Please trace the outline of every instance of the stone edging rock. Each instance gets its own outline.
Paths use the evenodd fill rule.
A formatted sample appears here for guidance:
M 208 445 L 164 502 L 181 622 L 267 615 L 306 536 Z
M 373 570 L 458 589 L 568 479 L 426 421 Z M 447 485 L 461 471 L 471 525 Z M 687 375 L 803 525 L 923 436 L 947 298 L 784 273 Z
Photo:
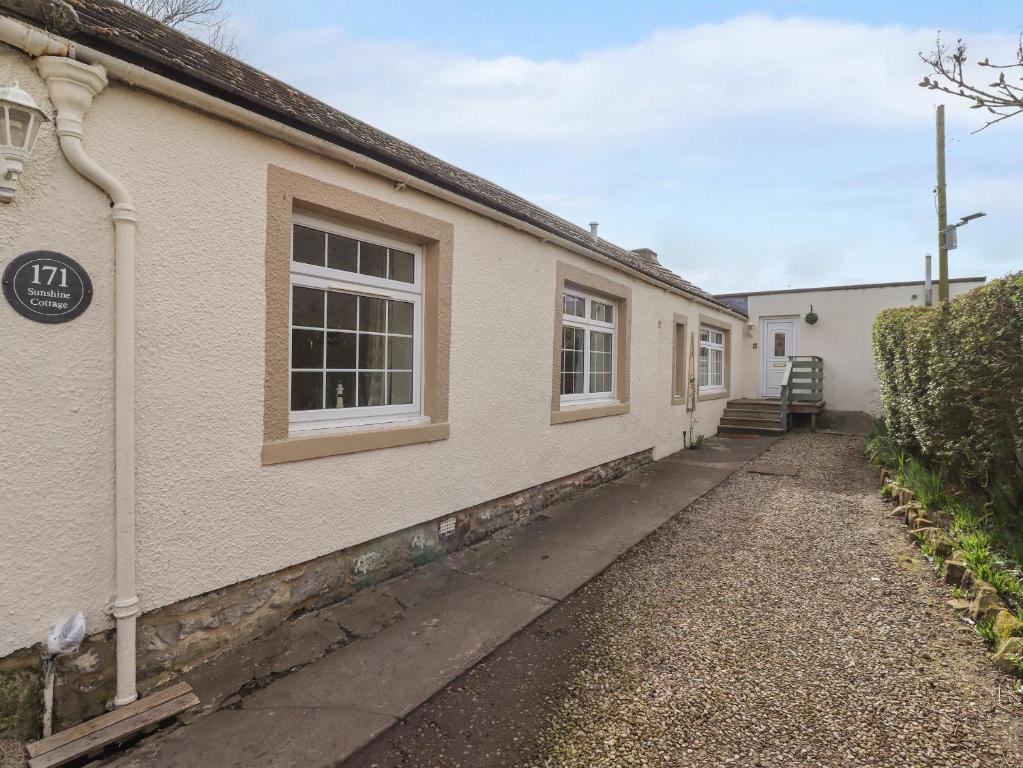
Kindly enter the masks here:
M 887 468 L 880 468 L 881 486 L 888 486 L 890 498 L 898 502 L 892 515 L 902 518 L 911 531 L 915 543 L 919 546 L 925 543 L 938 555 L 942 557 L 941 575 L 944 582 L 951 587 L 960 587 L 973 593 L 972 600 L 954 599 L 949 602 L 956 610 L 965 610 L 974 624 L 993 619 L 992 631 L 995 638 L 995 646 L 991 658 L 999 669 L 1009 673 L 1018 672 L 1017 658 L 1023 656 L 1023 622 L 1009 609 L 993 586 L 980 578 L 965 564 L 962 552 L 954 549 L 954 541 L 944 528 L 945 523 L 939 510 L 924 510 L 912 491 L 897 485 Z

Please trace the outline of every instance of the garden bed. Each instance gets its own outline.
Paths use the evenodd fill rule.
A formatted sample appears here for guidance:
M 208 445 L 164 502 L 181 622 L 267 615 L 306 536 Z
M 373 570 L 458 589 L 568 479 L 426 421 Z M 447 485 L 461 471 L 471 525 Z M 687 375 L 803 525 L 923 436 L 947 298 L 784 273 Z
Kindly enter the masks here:
M 1023 537 L 1009 524 L 1001 520 L 990 504 L 949 487 L 938 473 L 927 468 L 917 459 L 898 449 L 882 430 L 868 441 L 867 456 L 880 473 L 882 496 L 895 503 L 894 514 L 907 524 L 916 543 L 951 589 L 951 605 L 962 612 L 986 642 L 998 667 L 1021 678 L 1015 688 L 1023 693 Z

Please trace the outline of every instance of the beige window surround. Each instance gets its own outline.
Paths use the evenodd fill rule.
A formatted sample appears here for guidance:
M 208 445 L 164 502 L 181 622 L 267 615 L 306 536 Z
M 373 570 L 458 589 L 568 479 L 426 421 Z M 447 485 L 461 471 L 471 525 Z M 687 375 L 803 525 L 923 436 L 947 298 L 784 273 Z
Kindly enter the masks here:
M 671 406 L 687 405 L 687 390 L 686 367 L 688 351 L 686 341 L 688 319 L 686 315 L 674 313 L 673 318 L 673 357 Z
M 267 465 L 440 440 L 449 437 L 449 386 L 452 272 L 454 233 L 453 224 L 320 180 L 271 165 L 267 175 L 267 234 L 265 260 L 266 317 L 265 336 L 264 417 L 262 464 Z M 289 350 L 292 222 L 295 210 L 305 211 L 347 224 L 420 244 L 423 248 L 423 415 L 430 421 L 404 425 L 399 422 L 372 427 L 324 430 L 324 434 L 293 436 L 289 434 Z
M 720 319 L 701 314 L 699 315 L 699 326 L 708 326 L 723 333 L 724 339 L 724 390 L 697 394 L 699 402 L 729 398 L 730 394 L 730 388 L 732 364 L 732 354 L 731 331 L 730 325 Z
M 627 414 L 630 410 L 629 362 L 631 325 L 632 291 L 630 287 L 575 266 L 559 261 L 556 266 L 556 287 L 554 299 L 554 324 L 551 417 L 551 424 L 559 424 L 608 416 Z M 561 406 L 561 360 L 563 297 L 566 286 L 608 298 L 616 302 L 618 317 L 617 342 L 614 363 L 617 386 L 616 399 L 576 406 Z

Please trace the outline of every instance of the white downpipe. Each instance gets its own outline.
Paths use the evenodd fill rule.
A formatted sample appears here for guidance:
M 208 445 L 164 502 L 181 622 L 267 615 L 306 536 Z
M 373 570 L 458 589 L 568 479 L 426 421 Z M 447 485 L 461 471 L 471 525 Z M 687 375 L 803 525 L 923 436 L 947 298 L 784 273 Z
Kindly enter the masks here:
M 393 181 L 398 189 L 412 188 L 504 224 L 518 231 L 527 232 L 537 237 L 543 242 L 552 242 L 567 250 L 604 263 L 652 285 L 708 307 L 738 317 L 742 315 L 696 295 L 669 286 L 645 274 L 569 240 L 426 181 L 418 179 L 378 161 L 286 125 L 104 53 L 46 34 L 54 46 L 61 46 L 79 60 L 105 67 L 109 76 L 164 99 L 168 99 L 326 157 L 344 162 L 354 167 Z M 16 20 L 6 19 L 8 32 L 0 26 L 0 40 L 37 55 L 19 44 L 28 31 L 45 34 Z
M 43 56 L 37 60 L 38 69 L 48 88 L 50 98 L 56 109 L 56 130 L 62 151 L 71 167 L 107 194 L 113 204 L 112 217 L 114 224 L 115 318 L 114 386 L 115 394 L 115 551 L 116 593 L 110 610 L 116 621 L 117 688 L 114 702 L 118 707 L 136 700 L 136 618 L 139 614 L 135 575 L 135 318 L 136 208 L 126 187 L 87 154 L 83 145 L 83 119 L 93 100 L 108 84 L 103 66 L 92 66 L 65 57 Z

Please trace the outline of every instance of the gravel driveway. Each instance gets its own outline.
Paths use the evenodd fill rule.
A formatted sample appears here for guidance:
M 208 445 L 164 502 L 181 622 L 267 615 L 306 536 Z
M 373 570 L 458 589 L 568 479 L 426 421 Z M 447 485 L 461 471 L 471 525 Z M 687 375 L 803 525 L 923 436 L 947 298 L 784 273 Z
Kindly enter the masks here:
M 775 444 L 757 463 L 791 463 L 800 467 L 796 477 L 740 472 L 675 518 L 596 579 L 348 762 L 346 768 L 507 766 L 605 768 L 628 766 L 850 766 L 1019 768 L 1023 763 L 1023 705 L 1011 691 L 1011 681 L 991 667 L 979 638 L 947 605 L 948 595 L 878 496 L 876 479 L 862 460 L 862 438 L 794 432 Z

